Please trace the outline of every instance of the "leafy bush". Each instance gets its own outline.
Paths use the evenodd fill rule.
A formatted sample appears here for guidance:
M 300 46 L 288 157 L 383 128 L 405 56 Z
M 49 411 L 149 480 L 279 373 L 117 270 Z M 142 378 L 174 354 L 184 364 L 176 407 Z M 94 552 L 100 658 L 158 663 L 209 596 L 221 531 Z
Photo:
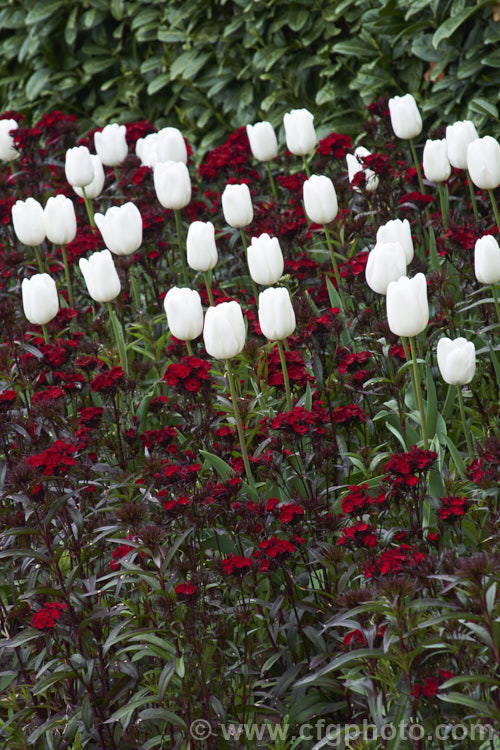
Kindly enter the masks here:
M 92 0 L 77 4 L 62 0 L 0 0 L 0 29 L 4 37 L 0 44 L 0 108 L 31 112 L 34 119 L 53 108 L 78 114 L 82 127 L 145 117 L 159 125 L 176 125 L 199 147 L 199 154 L 225 138 L 229 132 L 246 123 L 269 118 L 276 127 L 288 109 L 304 106 L 316 113 L 316 124 L 355 135 L 359 132 L 364 106 L 382 95 L 412 93 L 422 100 L 430 124 L 471 117 L 480 125 L 487 118 L 491 135 L 498 134 L 498 14 L 494 0 L 344 0 L 334 3 L 306 0 L 261 2 L 257 0 L 187 0 L 157 3 L 146 0 Z

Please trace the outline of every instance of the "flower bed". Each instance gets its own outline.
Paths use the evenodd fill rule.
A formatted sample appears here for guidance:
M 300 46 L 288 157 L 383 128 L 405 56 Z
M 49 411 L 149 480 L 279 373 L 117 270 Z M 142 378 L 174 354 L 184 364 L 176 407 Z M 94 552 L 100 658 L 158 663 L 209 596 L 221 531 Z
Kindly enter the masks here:
M 16 128 L 13 144 L 21 156 L 2 166 L 0 276 L 0 433 L 2 444 L 1 540 L 2 686 L 0 733 L 5 748 L 187 748 L 194 720 L 208 721 L 212 733 L 191 740 L 193 747 L 254 747 L 225 738 L 221 724 L 287 720 L 289 748 L 300 724 L 408 723 L 432 733 L 438 724 L 447 727 L 440 748 L 461 744 L 452 731 L 457 724 L 499 726 L 498 484 L 500 460 L 498 318 L 494 288 L 476 281 L 473 250 L 479 238 L 498 235 L 489 191 L 468 190 L 466 172 L 454 168 L 440 186 L 421 183 L 406 143 L 394 137 L 386 100 L 371 105 L 362 140 L 372 153 L 361 157 L 349 183 L 345 156 L 354 149 L 349 138 L 333 132 L 300 157 L 282 149 L 268 164 L 272 176 L 252 155 L 244 128 L 194 168 L 187 148 L 191 192 L 183 208 L 164 208 L 154 172 L 135 155 L 136 142 L 156 129 L 145 121 L 127 125 L 127 155 L 115 166 L 104 168 L 105 185 L 94 199 L 78 198 L 65 176 L 65 154 L 70 147 L 93 144 L 93 132 L 78 140 L 76 119 L 53 112 L 31 128 Z M 396 218 L 409 220 L 413 253 L 408 275 L 424 274 L 429 316 L 407 343 L 392 331 L 401 320 L 413 322 L 409 294 L 386 312 L 385 298 L 367 285 L 375 273 L 367 264 L 379 227 Z M 77 235 L 65 245 L 44 239 L 30 247 L 18 240 L 11 221 L 14 202 L 32 197 L 44 204 L 55 194 L 70 198 L 76 211 Z M 250 278 L 244 248 L 263 233 L 278 238 L 285 264 L 274 284 L 290 294 L 294 307 L 271 333 L 254 296 L 264 288 Z M 131 201 L 141 213 L 139 248 L 111 258 L 93 287 L 85 262 L 105 244 L 92 216 Z M 203 307 L 238 302 L 245 326 L 214 334 L 187 326 L 186 343 L 169 330 L 186 323 L 190 303 L 185 295 L 166 321 L 164 297 L 174 285 L 198 291 Z M 39 326 L 24 317 L 22 283 L 44 271 L 56 282 L 58 313 Z M 205 273 L 186 263 L 186 234 L 193 221 L 213 222 L 218 261 Z M 444 383 L 435 348 L 443 336 L 473 341 L 478 364 L 470 388 L 459 358 Z M 332 178 L 339 213 L 312 224 L 307 217 L 322 207 L 303 190 L 307 172 Z M 230 227 L 220 199 L 227 185 L 248 185 L 253 217 Z M 406 735 L 400 747 L 435 747 Z M 39 312 L 25 298 L 25 313 L 37 321 Z M 316 731 L 300 746 L 311 747 L 322 738 Z M 119 223 L 106 244 L 121 236 Z

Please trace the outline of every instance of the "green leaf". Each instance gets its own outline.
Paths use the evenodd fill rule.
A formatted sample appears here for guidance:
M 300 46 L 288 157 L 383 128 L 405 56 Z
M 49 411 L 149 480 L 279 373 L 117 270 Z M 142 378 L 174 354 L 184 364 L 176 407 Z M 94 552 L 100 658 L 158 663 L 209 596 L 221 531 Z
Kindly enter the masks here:
M 189 80 L 192 80 L 210 58 L 212 53 L 211 52 L 199 54 L 198 49 L 192 49 L 180 55 L 173 64 L 170 69 L 170 79 L 175 80 L 178 76 Z
M 39 0 L 26 16 L 26 25 L 33 25 L 53 16 L 58 9 L 64 6 L 64 0 Z
M 51 70 L 46 68 L 42 68 L 36 71 L 28 80 L 26 86 L 26 95 L 29 101 L 33 101 L 42 91 L 51 77 Z
M 220 457 L 205 450 L 199 450 L 200 454 L 205 458 L 205 461 L 224 481 L 234 476 L 234 472 L 232 468 Z
M 446 20 L 436 31 L 433 36 L 432 42 L 434 47 L 437 48 L 441 41 L 450 37 L 465 21 L 479 10 L 487 5 L 492 5 L 492 0 L 482 0 L 475 5 L 470 6 Z
M 454 462 L 456 468 L 461 477 L 464 478 L 465 476 L 465 466 L 461 455 L 453 442 L 450 437 L 446 434 L 445 440 Z
M 469 108 L 471 112 L 473 112 L 484 115 L 488 115 L 492 117 L 496 120 L 499 120 L 499 115 L 498 108 L 491 102 L 483 98 L 479 97 L 471 100 L 469 104 Z
M 438 413 L 436 387 L 432 375 L 431 367 L 426 367 L 426 386 L 427 390 L 426 419 L 427 433 L 430 440 L 433 438 L 436 432 L 437 417 Z

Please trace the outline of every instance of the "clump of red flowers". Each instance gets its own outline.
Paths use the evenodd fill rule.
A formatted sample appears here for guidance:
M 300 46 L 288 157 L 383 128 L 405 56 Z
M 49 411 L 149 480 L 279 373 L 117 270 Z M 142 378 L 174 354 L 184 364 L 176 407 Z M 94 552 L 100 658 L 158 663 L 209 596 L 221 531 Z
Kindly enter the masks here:
M 368 548 L 372 548 L 377 546 L 378 542 L 374 527 L 367 523 L 360 522 L 344 529 L 342 535 L 337 542 L 337 545 L 344 545 L 355 549 L 359 547 Z
M 437 515 L 441 521 L 447 521 L 452 522 L 458 518 L 462 517 L 466 512 L 469 504 L 467 499 L 462 497 L 454 497 L 450 496 L 448 497 L 440 498 L 441 506 L 437 511 Z
M 94 392 L 110 395 L 114 394 L 118 390 L 124 385 L 126 375 L 123 369 L 119 365 L 112 368 L 95 376 L 89 385 Z
M 252 568 L 253 564 L 252 559 L 238 555 L 234 555 L 230 553 L 225 560 L 222 561 L 222 568 L 224 575 L 230 576 L 228 575 L 242 576 Z
M 199 359 L 193 356 L 183 357 L 179 362 L 171 363 L 167 368 L 163 377 L 169 386 L 173 387 L 182 392 L 199 393 L 203 383 L 211 383 L 211 377 L 209 373 L 212 366 L 210 362 Z
M 68 473 L 70 467 L 75 466 L 77 462 L 74 456 L 78 449 L 75 445 L 66 442 L 62 440 L 57 440 L 47 449 L 36 455 L 30 456 L 26 459 L 26 464 L 42 471 L 45 476 L 63 476 Z
M 54 628 L 57 620 L 61 617 L 66 608 L 66 604 L 58 602 L 48 602 L 34 614 L 31 620 L 32 627 L 41 630 Z
M 363 484 L 357 486 L 353 485 L 349 487 L 349 491 L 342 500 L 341 505 L 343 513 L 362 514 L 376 505 L 383 503 L 386 499 L 385 492 L 374 497 L 367 493 L 370 489 L 368 484 Z
M 178 599 L 181 601 L 189 601 L 194 599 L 198 596 L 199 592 L 198 587 L 194 584 L 190 582 L 185 582 L 177 585 L 174 589 Z
M 420 475 L 429 469 L 437 456 L 435 452 L 427 450 L 423 450 L 413 446 L 410 452 L 398 454 L 392 454 L 384 466 L 382 471 L 387 472 L 385 480 L 390 482 L 394 489 L 414 487 L 418 484 Z

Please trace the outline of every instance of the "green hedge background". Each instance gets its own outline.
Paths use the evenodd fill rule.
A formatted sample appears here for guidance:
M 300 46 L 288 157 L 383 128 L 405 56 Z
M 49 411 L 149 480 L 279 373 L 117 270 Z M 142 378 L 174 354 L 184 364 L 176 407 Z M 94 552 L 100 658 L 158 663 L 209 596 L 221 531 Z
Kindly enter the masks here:
M 379 97 L 413 93 L 423 111 L 427 128 L 461 119 L 472 118 L 483 134 L 499 135 L 500 63 L 500 24 L 495 0 L 287 0 L 78 0 L 0 0 L 0 110 L 19 110 L 33 121 L 54 108 L 77 114 L 83 128 L 145 118 L 160 126 L 177 125 L 200 153 L 222 141 L 235 128 L 264 118 L 281 127 L 283 113 L 295 107 L 306 107 L 315 114 L 315 125 L 355 135 L 366 113 L 363 106 Z

